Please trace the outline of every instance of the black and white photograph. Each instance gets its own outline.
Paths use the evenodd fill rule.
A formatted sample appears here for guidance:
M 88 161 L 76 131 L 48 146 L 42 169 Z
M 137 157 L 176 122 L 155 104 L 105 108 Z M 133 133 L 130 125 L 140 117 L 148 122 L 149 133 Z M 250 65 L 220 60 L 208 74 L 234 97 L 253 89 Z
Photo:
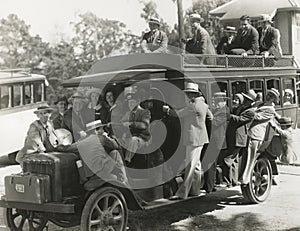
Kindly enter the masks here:
M 300 0 L 79 0 L 1 0 L 0 17 L 0 231 L 239 231 L 300 231 Z

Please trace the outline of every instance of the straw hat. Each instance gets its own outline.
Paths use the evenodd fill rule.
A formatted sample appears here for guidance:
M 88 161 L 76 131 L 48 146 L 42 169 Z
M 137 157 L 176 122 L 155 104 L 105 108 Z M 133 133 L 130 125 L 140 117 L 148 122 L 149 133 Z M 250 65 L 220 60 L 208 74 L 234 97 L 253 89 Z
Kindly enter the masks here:
M 272 18 L 270 15 L 266 14 L 262 14 L 260 17 L 259 23 L 260 22 L 266 22 L 273 23 Z
M 228 97 L 227 97 L 225 92 L 215 92 L 214 95 L 214 99 L 228 99 Z
M 34 114 L 37 114 L 41 112 L 48 111 L 50 113 L 54 112 L 53 111 L 53 108 L 52 108 L 47 105 L 46 106 L 42 106 L 37 108 L 38 109 L 34 111 Z
M 234 97 L 237 97 L 239 99 L 240 103 L 243 103 L 244 99 L 244 96 L 242 94 L 238 93 L 234 95 L 236 96 Z
M 288 93 L 289 94 L 293 97 L 294 97 L 294 92 L 290 89 L 286 89 L 285 88 L 284 93 Z
M 199 15 L 200 14 L 194 13 L 190 15 L 190 19 L 191 21 L 195 21 L 200 23 L 204 21 L 204 19 Z
M 160 20 L 159 19 L 155 17 L 152 17 L 150 18 L 148 23 L 151 24 L 155 24 L 159 26 L 161 25 L 160 22 Z
M 185 92 L 189 92 L 200 93 L 199 91 L 198 84 L 190 82 L 188 84 L 187 82 L 184 90 Z
M 100 89 L 96 88 L 93 88 L 89 89 L 86 93 L 86 95 L 89 99 L 92 93 L 96 93 L 100 95 Z
M 100 120 L 95 120 L 97 121 L 93 121 L 87 124 L 86 125 L 86 132 L 87 132 L 100 127 L 103 126 L 102 121 Z
M 224 32 L 226 32 L 237 33 L 236 28 L 232 26 L 226 26 L 226 29 L 225 27 Z
M 85 101 L 87 98 L 82 94 L 84 93 L 78 92 L 77 92 L 73 94 L 71 98 L 74 100 L 75 99 L 81 99 Z
M 278 119 L 278 123 L 279 122 L 281 126 L 289 126 L 293 124 L 293 122 L 291 118 L 289 117 L 280 117 L 282 118 Z
M 249 91 L 245 94 L 246 93 L 241 93 L 244 97 L 254 102 L 256 99 L 257 95 L 253 89 L 249 89 Z
M 273 94 L 278 100 L 280 96 L 280 95 L 279 91 L 276 89 L 275 88 L 271 88 L 271 89 L 267 91 L 267 94 Z

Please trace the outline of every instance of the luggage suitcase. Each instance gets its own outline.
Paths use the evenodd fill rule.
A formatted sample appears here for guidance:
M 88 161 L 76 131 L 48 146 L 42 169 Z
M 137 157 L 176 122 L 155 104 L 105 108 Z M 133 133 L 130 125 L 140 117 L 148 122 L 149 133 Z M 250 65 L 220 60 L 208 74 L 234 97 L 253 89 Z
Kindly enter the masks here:
M 51 187 L 52 197 L 52 201 L 61 201 L 65 197 L 71 197 L 76 196 L 81 194 L 83 189 L 80 183 L 76 161 L 79 159 L 78 156 L 73 153 L 69 153 L 51 152 L 52 153 L 34 154 L 30 155 L 25 158 L 23 162 L 23 171 L 38 174 L 44 174 L 50 176 Z
M 46 202 L 51 201 L 50 178 L 48 175 L 39 175 L 28 173 L 24 174 L 13 174 L 5 177 L 5 200 L 8 201 L 25 202 L 38 204 L 42 204 Z

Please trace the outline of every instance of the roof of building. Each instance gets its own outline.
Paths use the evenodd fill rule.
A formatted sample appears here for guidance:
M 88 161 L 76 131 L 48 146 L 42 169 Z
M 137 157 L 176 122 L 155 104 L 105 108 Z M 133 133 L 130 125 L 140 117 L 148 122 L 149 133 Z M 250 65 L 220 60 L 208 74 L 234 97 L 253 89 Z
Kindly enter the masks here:
M 257 17 L 263 14 L 268 14 L 272 16 L 276 14 L 277 9 L 282 8 L 296 8 L 294 9 L 300 8 L 300 0 L 253 0 L 249 1 L 245 0 L 233 0 L 220 6 L 210 11 L 210 14 L 214 16 L 219 16 L 221 20 L 227 20 L 240 18 L 243 15 L 248 15 L 251 17 Z

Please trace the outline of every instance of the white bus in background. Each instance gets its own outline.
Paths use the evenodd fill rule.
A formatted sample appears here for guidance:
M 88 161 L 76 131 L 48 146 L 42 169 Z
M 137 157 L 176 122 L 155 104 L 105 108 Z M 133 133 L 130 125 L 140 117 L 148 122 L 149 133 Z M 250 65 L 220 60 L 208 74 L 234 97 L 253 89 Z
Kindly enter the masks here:
M 0 70 L 0 138 L 1 142 L 0 149 L 0 165 L 7 161 L 8 156 L 13 156 L 17 151 L 21 149 L 24 144 L 25 139 L 30 123 L 37 119 L 36 115 L 33 112 L 40 106 L 45 105 L 46 87 L 47 83 L 46 77 L 42 75 L 31 74 L 28 69 L 10 69 L 8 70 Z

